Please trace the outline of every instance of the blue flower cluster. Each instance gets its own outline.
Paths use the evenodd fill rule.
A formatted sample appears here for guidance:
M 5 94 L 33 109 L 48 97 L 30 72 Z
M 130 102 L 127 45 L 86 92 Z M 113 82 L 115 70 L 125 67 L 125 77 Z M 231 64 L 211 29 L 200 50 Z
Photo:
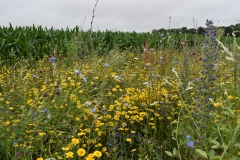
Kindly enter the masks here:
M 215 35 L 215 29 L 211 20 L 206 20 L 205 36 L 204 46 L 204 50 L 205 56 L 203 60 L 201 75 L 200 80 L 200 84 L 198 89 L 200 93 L 200 97 L 198 97 L 199 104 L 202 104 L 207 107 L 205 108 L 208 110 L 212 109 L 211 108 L 210 104 L 208 103 L 209 101 L 208 99 L 213 97 L 212 93 L 215 91 L 215 82 L 217 79 L 216 68 L 215 66 L 218 61 L 217 47 L 217 43 Z M 197 107 L 201 107 L 200 105 Z

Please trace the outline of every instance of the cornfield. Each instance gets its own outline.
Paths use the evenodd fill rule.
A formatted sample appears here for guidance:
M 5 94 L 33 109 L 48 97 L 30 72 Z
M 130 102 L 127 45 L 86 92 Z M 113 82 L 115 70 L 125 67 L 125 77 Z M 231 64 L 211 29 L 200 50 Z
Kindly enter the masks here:
M 125 32 L 108 30 L 104 31 L 84 31 L 78 26 L 72 29 L 65 29 L 44 28 L 40 26 L 36 26 L 18 27 L 13 28 L 11 23 L 9 27 L 0 27 L 0 58 L 6 62 L 6 60 L 11 62 L 18 58 L 27 58 L 32 57 L 36 59 L 42 59 L 45 55 L 49 55 L 55 51 L 59 54 L 64 54 L 68 53 L 68 49 L 72 42 L 78 45 L 77 52 L 81 54 L 90 54 L 94 52 L 100 55 L 106 54 L 113 49 L 118 49 L 121 51 L 128 49 L 136 53 L 143 53 L 143 46 L 146 40 L 148 39 L 150 43 L 150 48 L 159 49 L 167 48 L 182 49 L 182 42 L 187 42 L 186 45 L 190 47 L 196 46 L 202 43 L 204 39 L 204 36 L 196 34 L 181 34 L 171 31 L 162 33 L 156 32 L 158 33 L 143 32 L 145 33 L 129 32 Z M 233 39 L 230 35 L 229 37 L 222 37 L 221 40 L 225 45 L 231 44 Z M 237 43 L 239 43 L 240 39 L 237 39 Z

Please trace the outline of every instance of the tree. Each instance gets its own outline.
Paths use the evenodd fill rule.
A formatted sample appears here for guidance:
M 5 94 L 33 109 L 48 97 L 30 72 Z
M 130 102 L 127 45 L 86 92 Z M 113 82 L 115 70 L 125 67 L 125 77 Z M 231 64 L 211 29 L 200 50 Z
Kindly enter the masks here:
M 193 34 L 194 34 L 198 31 L 194 28 L 190 28 L 188 31 L 188 33 Z
M 187 27 L 184 27 L 180 29 L 182 33 L 187 33 L 188 31 Z
M 152 34 L 154 34 L 158 32 L 158 30 L 156 29 L 152 29 Z
M 235 33 L 236 37 L 240 37 L 240 23 L 236 24 L 234 27 L 234 31 L 238 31 L 236 32 Z
M 234 29 L 230 26 L 226 26 L 228 27 L 225 27 L 225 29 L 224 33 L 225 31 L 224 36 L 230 35 L 231 37 L 233 30 Z
M 166 31 L 164 30 L 166 29 L 162 28 L 157 31 L 162 33 Z
M 204 35 L 205 31 L 203 27 L 198 27 L 197 32 L 199 35 Z

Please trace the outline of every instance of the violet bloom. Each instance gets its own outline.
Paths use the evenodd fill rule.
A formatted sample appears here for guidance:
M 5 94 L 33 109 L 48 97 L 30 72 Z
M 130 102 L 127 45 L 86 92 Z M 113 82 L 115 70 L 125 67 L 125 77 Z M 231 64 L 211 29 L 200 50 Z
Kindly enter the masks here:
M 46 91 L 43 95 L 44 98 L 47 98 L 48 97 L 48 93 Z
M 55 93 L 56 95 L 60 95 L 60 91 L 56 91 Z
M 188 143 L 187 141 L 187 145 L 191 148 L 193 149 L 194 147 L 194 142 L 193 141 L 189 141 Z
M 49 61 L 52 62 L 52 63 L 56 61 L 56 59 L 53 55 Z

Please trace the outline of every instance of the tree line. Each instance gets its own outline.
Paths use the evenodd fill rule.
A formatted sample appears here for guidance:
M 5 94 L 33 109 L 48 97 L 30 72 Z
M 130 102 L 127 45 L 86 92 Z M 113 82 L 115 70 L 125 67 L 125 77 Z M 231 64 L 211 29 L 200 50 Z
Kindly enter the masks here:
M 205 33 L 204 27 L 192 28 L 183 27 L 181 28 L 165 29 L 164 28 L 158 29 L 154 29 L 153 28 L 152 33 L 157 33 L 174 32 L 178 33 L 182 34 L 180 33 L 195 34 L 204 35 L 204 31 Z M 223 36 L 232 36 L 232 34 L 235 30 L 235 33 L 236 37 L 240 37 L 240 23 L 239 23 L 235 25 L 226 26 L 222 26 L 216 27 L 215 26 L 216 30 L 221 29 L 223 30 Z

